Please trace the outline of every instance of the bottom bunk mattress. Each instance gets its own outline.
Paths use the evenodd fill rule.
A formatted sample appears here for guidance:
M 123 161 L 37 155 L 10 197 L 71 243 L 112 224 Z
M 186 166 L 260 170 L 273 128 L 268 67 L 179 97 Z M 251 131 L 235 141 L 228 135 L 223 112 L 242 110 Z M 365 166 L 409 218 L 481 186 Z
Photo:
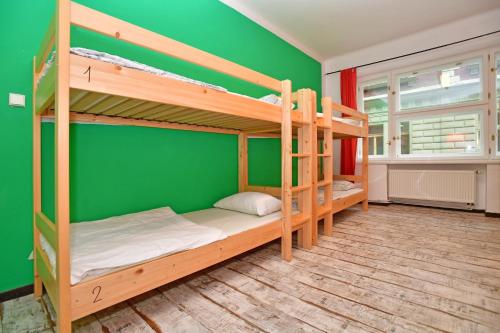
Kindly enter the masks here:
M 347 190 L 336 190 L 332 191 L 332 200 L 337 200 L 346 198 L 359 193 L 363 192 L 363 189 L 359 187 L 355 187 Z M 318 202 L 321 206 L 325 203 L 324 196 L 324 191 L 325 190 L 321 189 L 318 192 Z
M 195 224 L 167 207 L 147 211 L 104 219 L 90 222 L 72 223 L 70 228 L 71 242 L 71 284 L 75 284 L 86 278 L 97 276 L 116 269 L 146 261 L 163 256 L 199 247 L 228 237 L 221 229 Z M 40 245 L 47 255 L 53 269 L 56 263 L 56 253 L 45 238 L 40 236 Z
M 279 220 L 282 216 L 280 211 L 264 216 L 258 216 L 216 208 L 212 208 L 179 215 L 169 208 L 165 207 L 137 213 L 118 216 L 91 222 L 72 223 L 70 228 L 71 238 L 71 285 L 76 284 L 85 280 L 133 265 L 203 246 L 239 233 Z M 40 234 L 40 245 L 47 256 L 54 273 L 56 265 L 56 253 L 46 239 Z
M 345 198 L 358 193 L 363 192 L 363 189 L 361 188 L 352 188 L 352 189 L 341 191 L 333 191 L 333 200 Z
M 182 216 L 199 225 L 218 229 L 224 232 L 228 237 L 248 230 L 254 228 L 256 228 L 281 219 L 282 215 L 280 211 L 263 216 L 252 215 L 230 210 L 215 208 L 211 208 L 183 214 Z

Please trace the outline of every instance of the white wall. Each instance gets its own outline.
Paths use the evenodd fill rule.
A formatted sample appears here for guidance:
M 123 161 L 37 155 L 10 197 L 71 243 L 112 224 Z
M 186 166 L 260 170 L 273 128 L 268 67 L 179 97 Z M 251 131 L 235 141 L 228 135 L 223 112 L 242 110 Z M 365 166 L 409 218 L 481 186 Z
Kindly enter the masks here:
M 492 32 L 500 29 L 500 9 L 495 10 L 410 35 L 328 59 L 323 62 L 323 73 L 339 70 L 418 51 Z M 447 57 L 500 45 L 500 32 L 496 34 L 447 47 L 374 65 L 358 68 L 358 78 L 375 74 Z M 485 209 L 491 212 L 500 212 L 500 190 L 495 191 L 500 185 L 500 167 L 486 167 L 486 164 L 468 165 L 464 168 L 478 168 L 482 174 L 478 180 L 478 199 L 476 203 L 476 209 Z M 370 186 L 369 196 L 370 200 L 383 201 L 387 199 L 387 185 L 386 176 L 387 168 L 396 166 L 390 166 L 389 163 L 370 164 L 369 172 Z M 323 95 L 332 97 L 334 101 L 340 102 L 340 83 L 339 74 L 323 76 Z M 427 169 L 427 166 L 412 165 L 408 167 Z M 335 159 L 335 171 L 339 169 L 339 159 Z M 460 166 L 455 166 L 447 162 L 447 168 L 460 168 Z M 497 197 L 486 196 L 492 194 Z M 394 26 L 397 30 L 397 22 Z M 438 164 L 436 168 L 442 168 Z M 488 181 L 485 180 L 488 174 Z M 339 149 L 338 145 L 334 149 Z

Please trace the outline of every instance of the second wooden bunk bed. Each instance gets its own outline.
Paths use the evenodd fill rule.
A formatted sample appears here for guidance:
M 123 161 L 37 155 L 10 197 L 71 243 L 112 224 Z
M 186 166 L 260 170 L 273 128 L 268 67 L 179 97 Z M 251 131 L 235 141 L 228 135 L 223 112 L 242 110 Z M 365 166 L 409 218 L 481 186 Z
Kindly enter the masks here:
M 45 288 L 57 314 L 57 332 L 70 332 L 73 321 L 127 299 L 215 264 L 280 237 L 282 257 L 290 261 L 292 254 L 292 231 L 299 230 L 299 245 L 311 248 L 313 221 L 312 217 L 314 117 L 310 90 L 304 88 L 293 95 L 290 80 L 280 81 L 226 60 L 68 0 L 58 0 L 55 14 L 34 61 L 33 96 L 33 164 L 34 214 L 34 295 L 39 298 Z M 255 191 L 270 192 L 281 197 L 282 202 L 281 217 L 275 221 L 200 247 L 125 267 L 75 284 L 71 285 L 70 226 L 70 191 L 69 134 L 71 121 L 211 132 L 238 135 L 239 165 L 239 191 Z M 80 27 L 214 70 L 277 92 L 282 98 L 281 105 L 274 105 L 251 98 L 185 82 L 70 53 L 70 29 L 72 25 Z M 248 185 L 247 143 L 250 137 L 278 129 L 282 150 L 282 185 L 280 190 Z M 42 211 L 41 182 L 41 122 L 44 117 L 54 118 L 55 127 L 55 220 L 51 221 Z M 41 234 L 55 251 L 55 267 L 51 266 L 50 261 L 40 243 Z M 292 186 L 292 158 L 299 159 L 299 178 L 297 186 Z M 298 138 L 299 148 L 297 153 L 292 152 L 293 127 Z M 55 47 L 55 61 L 50 67 L 46 61 Z M 292 196 L 298 197 L 298 211 L 292 212 Z M 292 109 L 292 98 L 297 100 L 297 109 Z
M 322 219 L 324 235 L 331 236 L 333 232 L 333 215 L 345 209 L 361 202 L 363 211 L 368 211 L 368 115 L 334 102 L 330 97 L 322 97 L 322 114 L 317 114 L 313 129 L 313 137 L 318 140 L 313 149 L 315 157 L 313 169 L 314 187 L 312 195 L 313 199 L 313 220 L 312 242 L 315 246 L 318 241 L 318 224 Z M 357 139 L 361 138 L 362 144 L 361 151 L 362 151 L 360 164 L 361 169 L 358 175 L 334 175 L 334 156 L 340 156 L 340 154 L 334 154 L 333 140 L 346 139 Z M 338 180 L 349 181 L 357 184 L 360 188 L 347 195 L 336 196 L 333 190 L 333 183 Z M 317 196 L 321 189 L 323 196 Z

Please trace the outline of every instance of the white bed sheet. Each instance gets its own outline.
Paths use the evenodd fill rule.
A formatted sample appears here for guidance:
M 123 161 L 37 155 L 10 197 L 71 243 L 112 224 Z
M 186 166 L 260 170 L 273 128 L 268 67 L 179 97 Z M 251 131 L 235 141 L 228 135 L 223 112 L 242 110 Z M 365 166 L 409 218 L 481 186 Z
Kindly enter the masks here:
M 200 225 L 222 230 L 226 235 L 231 236 L 246 231 L 250 229 L 259 227 L 277 220 L 281 218 L 281 211 L 263 216 L 251 215 L 229 210 L 217 208 L 206 209 L 182 214 L 183 217 Z
M 199 247 L 226 238 L 227 234 L 220 229 L 194 223 L 177 214 L 167 207 L 142 212 L 118 216 L 91 222 L 73 223 L 70 228 L 71 240 L 71 283 L 75 284 L 86 278 L 102 274 L 126 266 L 150 260 L 159 257 Z M 53 268 L 56 262 L 56 254 L 46 239 L 42 235 L 41 240 L 41 246 L 46 253 Z

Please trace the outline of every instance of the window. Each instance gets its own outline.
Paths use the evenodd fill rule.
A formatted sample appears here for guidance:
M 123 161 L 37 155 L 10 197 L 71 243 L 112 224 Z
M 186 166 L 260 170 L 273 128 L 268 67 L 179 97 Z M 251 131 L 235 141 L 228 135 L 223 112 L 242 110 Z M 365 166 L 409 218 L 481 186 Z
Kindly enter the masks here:
M 500 155 L 500 55 L 499 53 L 496 57 L 496 73 L 495 77 L 496 87 L 496 97 L 495 101 L 496 109 L 496 129 L 497 151 L 497 155 Z
M 477 155 L 482 154 L 481 143 L 481 111 L 473 112 L 449 113 L 445 115 L 438 115 L 399 120 L 399 141 L 400 143 L 399 152 L 401 156 L 424 156 L 447 155 Z
M 405 111 L 450 105 L 468 102 L 479 101 L 483 100 L 482 87 L 482 58 L 478 57 L 460 62 L 453 63 L 402 74 L 397 77 L 397 83 L 399 87 L 399 106 L 398 111 Z
M 361 93 L 363 112 L 367 113 L 369 118 L 369 156 L 387 156 L 387 146 L 386 144 L 388 137 L 388 82 L 386 78 L 378 80 L 371 81 L 361 84 Z
M 500 158 L 500 47 L 493 51 L 489 49 L 466 55 L 461 58 L 455 57 L 444 61 L 417 65 L 403 69 L 380 73 L 372 78 L 359 80 L 358 93 L 358 103 L 360 110 L 367 114 L 369 122 L 368 149 L 369 157 L 392 161 L 405 160 L 419 161 L 465 159 L 473 160 L 494 158 Z

